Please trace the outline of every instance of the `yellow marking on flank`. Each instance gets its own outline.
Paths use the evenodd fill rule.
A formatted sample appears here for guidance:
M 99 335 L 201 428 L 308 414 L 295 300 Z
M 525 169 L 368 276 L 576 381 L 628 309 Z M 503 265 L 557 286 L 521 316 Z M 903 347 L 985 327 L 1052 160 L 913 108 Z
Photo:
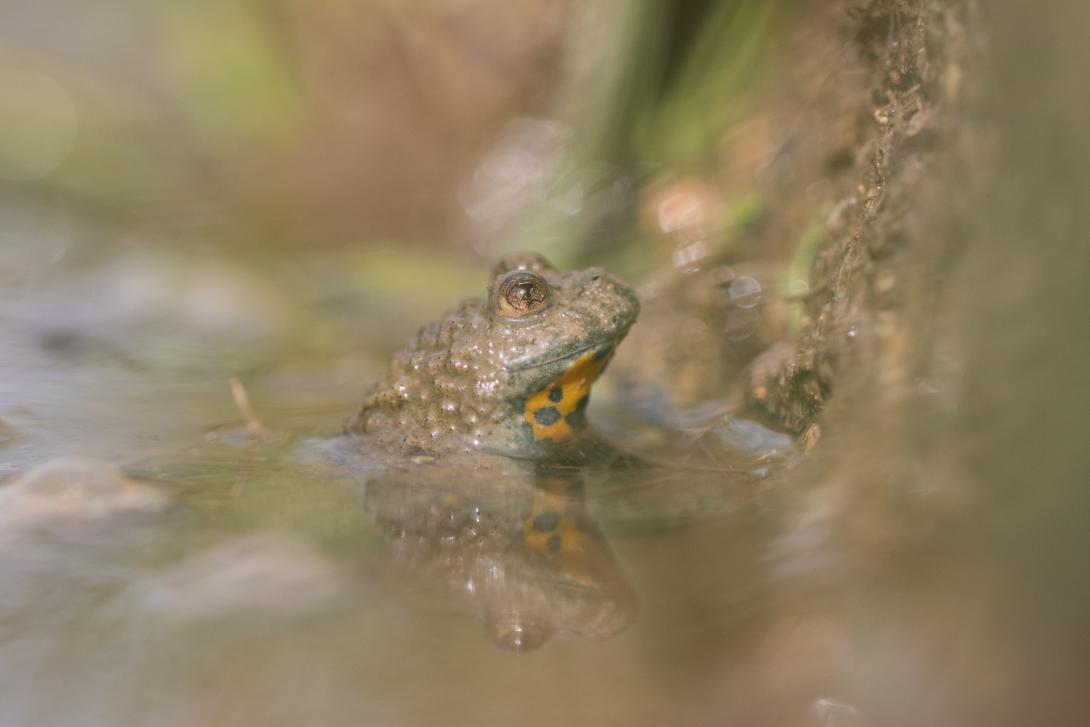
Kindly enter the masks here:
M 589 395 L 591 386 L 609 360 L 610 355 L 604 355 L 594 361 L 595 351 L 588 351 L 581 356 L 557 379 L 539 391 L 528 396 L 523 416 L 530 425 L 535 440 L 549 439 L 555 442 L 561 442 L 570 439 L 574 433 L 567 419 L 568 415 L 574 412 L 583 397 Z M 535 415 L 540 411 L 552 407 L 559 415 L 552 423 L 542 423 Z M 559 387 L 561 391 L 561 398 L 555 402 L 550 398 L 550 392 Z

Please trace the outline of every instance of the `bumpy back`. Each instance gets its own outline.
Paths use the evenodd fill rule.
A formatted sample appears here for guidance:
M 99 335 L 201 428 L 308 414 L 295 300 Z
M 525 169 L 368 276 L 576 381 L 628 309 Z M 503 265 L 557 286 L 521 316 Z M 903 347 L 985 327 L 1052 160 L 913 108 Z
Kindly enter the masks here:
M 372 435 L 382 444 L 411 451 L 440 451 L 465 448 L 506 417 L 503 395 L 507 375 L 488 343 L 489 320 L 481 314 L 482 300 L 465 300 L 441 320 L 422 327 L 409 347 L 394 357 L 385 378 L 370 391 L 350 429 L 356 433 Z

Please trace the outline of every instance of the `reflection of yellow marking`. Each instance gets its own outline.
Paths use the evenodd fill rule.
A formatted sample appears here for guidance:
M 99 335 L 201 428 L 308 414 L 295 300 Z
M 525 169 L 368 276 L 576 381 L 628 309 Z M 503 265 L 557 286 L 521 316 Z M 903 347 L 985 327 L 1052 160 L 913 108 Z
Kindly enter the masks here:
M 558 379 L 539 391 L 527 397 L 523 418 L 530 424 L 535 440 L 550 439 L 556 443 L 572 438 L 573 430 L 567 419 L 568 415 L 575 411 L 581 400 L 589 394 L 591 386 L 609 360 L 609 354 L 602 355 L 595 361 L 595 351 L 588 351 L 578 358 Z M 554 408 L 559 415 L 550 423 L 542 423 L 537 413 L 550 408 Z M 557 388 L 561 390 L 561 397 L 556 401 L 550 400 L 550 392 Z
M 577 582 L 590 585 L 598 581 L 603 571 L 609 569 L 610 557 L 593 532 L 584 532 L 577 523 L 576 514 L 582 514 L 588 528 L 592 528 L 584 513 L 581 498 L 570 491 L 567 481 L 561 478 L 549 478 L 539 482 L 535 493 L 530 516 L 524 523 L 524 541 L 529 550 L 544 557 Z M 556 518 L 555 526 L 546 530 L 535 529 L 534 522 L 540 516 L 554 514 Z M 555 544 L 550 547 L 550 540 Z

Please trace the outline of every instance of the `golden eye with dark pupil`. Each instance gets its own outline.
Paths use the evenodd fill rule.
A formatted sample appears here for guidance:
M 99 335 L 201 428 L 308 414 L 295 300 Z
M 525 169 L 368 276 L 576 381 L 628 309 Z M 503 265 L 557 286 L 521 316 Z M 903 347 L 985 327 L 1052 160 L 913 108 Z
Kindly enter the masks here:
M 508 303 L 514 308 L 520 310 L 527 310 L 536 304 L 541 303 L 545 301 L 545 296 L 541 290 L 531 282 L 520 282 L 510 287 L 505 296 Z
M 517 316 L 536 312 L 544 308 L 549 302 L 550 291 L 547 282 L 535 274 L 522 272 L 511 276 L 502 283 L 499 291 L 500 297 L 500 312 L 506 315 Z

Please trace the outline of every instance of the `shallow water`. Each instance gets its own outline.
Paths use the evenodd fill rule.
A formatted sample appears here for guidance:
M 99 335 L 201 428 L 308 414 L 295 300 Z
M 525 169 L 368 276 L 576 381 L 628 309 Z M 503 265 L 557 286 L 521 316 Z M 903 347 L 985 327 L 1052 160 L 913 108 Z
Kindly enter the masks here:
M 360 260 L 347 251 L 295 251 L 284 265 L 255 268 L 214 254 L 183 260 L 153 247 L 107 251 L 71 245 L 51 252 L 29 245 L 3 249 L 0 332 L 0 467 L 11 477 L 0 493 L 0 724 L 115 725 L 745 724 L 750 725 L 973 724 L 1002 713 L 1047 645 L 1025 627 L 1049 596 L 1013 582 L 1002 553 L 1031 551 L 986 540 L 1005 513 L 983 500 L 951 505 L 950 463 L 919 462 L 894 408 L 871 410 L 877 419 L 836 419 L 811 455 L 754 422 L 685 416 L 680 430 L 654 426 L 627 409 L 614 371 L 602 380 L 589 416 L 602 435 L 646 460 L 640 467 L 583 467 L 576 473 L 583 484 L 545 493 L 572 524 L 554 528 L 580 546 L 551 552 L 546 537 L 524 525 L 539 503 L 540 481 L 507 461 L 480 479 L 481 462 L 392 461 L 353 445 L 330 457 L 330 445 L 393 349 L 451 301 L 482 286 L 467 274 L 421 301 L 415 286 L 362 287 L 353 275 Z M 930 426 L 950 419 L 949 380 L 923 381 L 911 413 Z M 228 382 L 241 381 L 260 424 L 245 421 Z M 120 494 L 143 486 L 165 497 L 165 509 Z M 48 477 L 59 460 L 88 476 Z M 616 362 L 643 352 L 621 345 Z M 873 488 L 900 477 L 913 486 Z
M 662 723 L 678 718 L 679 708 L 723 678 L 723 645 L 749 641 L 771 602 L 766 552 L 773 529 L 755 504 L 779 455 L 732 450 L 715 432 L 672 434 L 647 429 L 640 439 L 621 409 L 601 405 L 590 413 L 613 438 L 657 442 L 663 462 L 638 470 L 587 472 L 586 498 L 559 497 L 579 519 L 580 548 L 544 560 L 523 545 L 522 523 L 534 500 L 534 485 L 506 474 L 483 492 L 469 492 L 442 468 L 431 478 L 445 490 L 402 498 L 400 489 L 421 479 L 412 462 L 395 471 L 377 455 L 315 463 L 313 443 L 335 435 L 382 364 L 385 342 L 351 330 L 353 321 L 310 292 L 273 298 L 260 287 L 289 289 L 290 279 L 256 279 L 230 260 L 204 259 L 195 267 L 155 252 L 82 261 L 74 252 L 55 260 L 27 252 L 7 270 L 25 282 L 4 289 L 3 360 L 0 458 L 14 494 L 35 467 L 79 454 L 69 473 L 114 462 L 136 485 L 153 487 L 170 501 L 164 511 L 117 508 L 87 513 L 95 492 L 68 490 L 69 513 L 39 512 L 12 523 L 0 549 L 0 724 L 431 724 Z M 553 620 L 533 654 L 501 650 L 487 603 Z M 248 433 L 227 382 L 239 374 L 264 429 Z M 442 498 L 461 497 L 442 533 L 419 524 Z M 480 534 L 464 541 L 468 499 Z M 322 340 L 304 339 L 310 320 L 329 329 Z M 804 694 L 797 707 L 806 714 L 820 694 Z M 417 326 L 408 311 L 399 325 L 406 337 Z

